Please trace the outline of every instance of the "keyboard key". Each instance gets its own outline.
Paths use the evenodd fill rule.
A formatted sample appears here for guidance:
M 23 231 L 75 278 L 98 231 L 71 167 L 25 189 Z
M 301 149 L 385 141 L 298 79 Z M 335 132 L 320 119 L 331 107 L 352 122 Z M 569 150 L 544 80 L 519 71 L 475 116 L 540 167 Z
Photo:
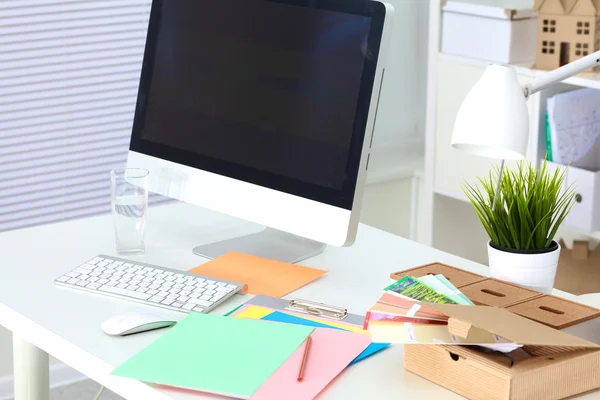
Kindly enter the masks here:
M 217 292 L 214 290 L 207 290 L 202 294 L 207 295 L 213 295 Z
M 180 284 L 175 284 L 173 287 L 173 288 L 180 289 L 184 288 L 185 286 L 184 284 L 178 283 Z
M 198 288 L 194 289 L 193 293 L 202 293 L 206 290 L 203 288 Z
M 167 276 L 165 277 L 165 281 L 169 282 L 173 282 L 177 279 L 175 277 L 171 275 L 172 276 Z
M 172 288 L 167 291 L 170 293 L 177 294 L 181 292 L 181 290 L 176 288 Z
M 99 266 L 94 269 L 95 272 L 99 272 L 101 273 L 107 270 L 107 268 L 103 267 L 99 267 Z
M 182 289 L 186 291 L 191 291 L 195 289 L 195 286 L 187 285 L 189 286 L 186 286 Z
M 202 288 L 206 287 L 207 283 L 205 282 L 200 282 L 202 283 L 197 283 L 196 286 L 198 288 Z
M 110 281 L 105 285 L 113 287 L 118 285 L 119 283 L 119 282 L 115 280 L 112 280 Z
M 99 285 L 103 285 L 109 282 L 109 280 L 107 279 L 100 279 L 95 283 L 101 284 Z
M 151 277 L 152 278 L 156 276 L 157 274 L 158 273 L 151 271 L 153 272 L 149 272 L 145 275 L 148 277 Z
M 88 270 L 93 270 L 96 266 L 92 264 L 83 264 L 80 268 Z
M 179 284 L 185 283 L 186 281 L 187 280 L 183 277 L 180 277 L 176 279 L 175 282 Z M 184 284 L 183 286 L 185 286 Z
M 117 265 L 121 265 L 124 263 L 121 261 L 115 261 L 111 264 Z
M 151 297 L 150 295 L 134 291 L 130 291 L 125 289 L 104 285 L 98 289 L 99 291 L 126 296 L 142 300 L 147 300 Z
M 95 283 L 91 283 L 86 287 L 89 289 L 93 289 L 93 290 L 97 289 L 103 285 Z
M 158 296 L 167 298 L 165 297 L 167 297 L 169 293 L 164 291 L 159 291 L 159 293 L 155 294 Z
M 134 274 L 132 273 L 127 273 L 122 276 L 125 278 L 130 278 L 134 277 Z
M 157 294 L 158 292 L 158 290 L 153 289 L 149 289 L 147 292 L 148 294 L 153 295 Z
M 169 271 L 164 271 L 164 274 L 167 276 L 172 276 L 174 273 L 175 272 Z
M 136 291 L 141 293 L 145 293 L 149 290 L 146 288 L 138 287 L 138 289 L 136 289 Z
M 125 289 L 135 291 L 139 288 L 137 285 L 133 285 L 131 284 Z
M 161 285 L 164 287 L 170 288 L 174 286 L 174 283 L 172 282 L 166 282 Z
M 192 299 L 188 302 L 190 303 L 201 306 L 206 307 L 210 307 L 214 304 L 213 302 L 199 299 Z
M 204 278 L 200 278 L 196 277 L 195 280 L 197 282 L 205 282 L 206 280 Z
M 102 275 L 102 273 L 101 272 L 97 272 L 95 271 L 89 274 L 89 275 L 93 277 L 97 277 Z
M 149 289 L 156 289 L 160 288 L 160 285 L 156 284 L 151 284 L 149 287 Z
M 213 280 L 206 280 L 206 283 L 209 284 L 214 284 L 217 283 Z
M 211 290 L 213 290 L 217 288 L 217 286 L 213 284 L 209 284 L 204 288 Z
M 143 270 L 138 270 L 134 272 L 136 273 L 135 274 L 139 276 L 145 276 L 147 272 Z
M 66 277 L 74 278 L 78 277 L 80 274 L 81 276 L 81 274 L 77 272 L 72 271 L 64 275 L 68 276 Z
M 154 270 L 154 268 L 148 267 L 143 267 L 143 270 L 147 272 L 153 272 Z
M 185 304 L 180 302 L 174 302 L 176 303 L 172 303 L 171 306 L 173 307 L 177 307 L 179 308 L 183 306 Z
M 184 303 L 188 301 L 189 299 L 190 301 L 190 297 L 186 296 L 179 296 L 177 300 L 181 302 L 185 302 Z
M 178 294 L 174 293 L 170 293 L 165 297 L 168 299 L 176 299 L 180 296 Z
M 138 285 L 141 287 L 146 288 L 151 285 L 149 284 L 151 283 L 146 282 L 142 282 Z
M 125 289 L 129 286 L 127 283 L 120 283 L 115 287 Z
M 222 287 L 226 287 L 226 283 L 222 282 L 217 282 L 216 285 Z
M 215 302 L 219 301 L 222 297 L 221 295 L 221 297 L 217 296 L 213 296 L 209 301 Z
M 68 280 L 67 283 L 71 284 L 75 284 L 80 281 L 78 280 L 80 279 L 75 278 L 72 278 Z
M 148 300 L 155 303 L 159 303 L 166 299 L 164 297 L 156 296 L 152 296 L 154 297 L 150 297 Z
M 94 259 L 88 261 L 86 264 L 90 265 L 94 265 L 101 261 L 103 259 L 98 258 L 94 258 Z
M 173 299 L 168 299 L 168 298 L 163 301 L 160 303 L 166 305 L 170 305 L 176 301 Z
M 120 278 L 119 281 L 119 283 L 128 284 L 130 284 L 130 279 L 122 278 Z
M 183 274 L 179 273 L 175 273 L 173 274 L 176 278 L 180 278 L 184 276 Z
M 232 289 L 236 289 L 237 287 L 237 286 L 232 284 L 228 284 L 227 287 L 228 288 Z
M 203 295 L 198 299 L 201 300 L 210 300 L 211 297 L 212 299 L 212 295 Z
M 192 298 L 198 298 L 202 295 L 199 293 L 194 292 L 190 294 L 189 297 Z
M 128 268 L 123 265 L 118 265 L 120 266 L 116 266 L 115 269 L 120 272 L 123 272 L 127 270 L 127 269 Z
M 204 313 L 205 311 L 206 310 L 200 307 L 195 307 L 192 311 L 200 313 Z
M 134 264 L 129 263 L 128 263 L 121 264 L 125 267 L 130 267 Z
M 192 303 L 189 303 L 185 304 L 182 308 L 182 309 L 191 310 L 195 308 L 196 306 L 196 305 Z
M 94 283 L 98 281 L 100 279 L 95 277 L 90 277 L 86 279 L 88 280 L 88 281 L 92 283 Z
M 106 261 L 106 260 L 104 261 L 103 261 L 99 263 L 96 264 L 97 266 L 104 267 L 108 265 L 110 263 Z
M 187 296 L 191 294 L 192 292 L 188 290 L 183 290 L 179 293 L 183 296 Z
M 217 292 L 229 293 L 229 292 L 233 291 L 233 289 L 226 287 L 217 287 Z
M 57 277 L 56 281 L 61 282 L 67 282 L 67 281 L 72 278 L 70 278 L 67 276 L 62 276 L 58 278 Z
M 84 287 L 87 286 L 90 282 L 86 280 L 81 280 L 75 284 L 78 286 Z

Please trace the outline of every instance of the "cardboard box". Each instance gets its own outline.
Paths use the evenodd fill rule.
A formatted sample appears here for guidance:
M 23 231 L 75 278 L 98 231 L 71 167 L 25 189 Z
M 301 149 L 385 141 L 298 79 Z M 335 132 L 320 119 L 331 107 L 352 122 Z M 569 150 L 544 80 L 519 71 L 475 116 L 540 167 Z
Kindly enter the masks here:
M 536 49 L 537 14 L 530 9 L 506 9 L 501 7 L 467 3 L 456 1 L 447 1 L 443 9 L 442 40 L 442 53 L 455 54 L 502 64 L 511 63 L 533 63 L 535 59 Z
M 459 288 L 488 278 L 480 275 L 465 271 L 461 269 L 437 262 L 402 271 L 396 272 L 390 274 L 390 278 L 395 282 L 406 276 L 422 277 L 428 275 L 432 275 L 441 274 L 452 283 L 455 287 Z
M 541 292 L 526 288 L 510 283 L 491 278 L 479 282 L 465 286 L 460 288 L 461 292 L 477 305 L 493 306 L 502 308 L 531 299 L 542 296 Z
M 516 343 L 524 345 L 523 349 L 528 353 L 528 358 L 518 360 L 499 353 L 485 353 L 474 347 L 447 345 L 405 345 L 404 368 L 470 399 L 493 400 L 544 400 L 565 398 L 600 388 L 600 346 L 582 339 L 548 327 L 512 313 L 508 310 L 494 307 L 428 304 L 428 306 L 450 316 L 448 327 L 450 333 L 465 339 L 472 330 L 484 330 Z
M 531 299 L 515 305 L 507 307 L 508 310 L 514 313 L 533 320 L 556 329 L 562 329 L 600 317 L 600 310 L 595 308 L 554 296 L 550 295 L 546 295 L 538 298 Z

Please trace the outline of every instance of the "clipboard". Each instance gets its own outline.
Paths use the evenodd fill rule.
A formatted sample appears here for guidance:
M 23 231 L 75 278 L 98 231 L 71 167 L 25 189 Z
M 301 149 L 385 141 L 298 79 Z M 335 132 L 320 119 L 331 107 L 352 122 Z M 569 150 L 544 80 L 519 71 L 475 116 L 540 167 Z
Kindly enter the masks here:
M 252 299 L 227 313 L 226 316 L 230 315 L 243 306 L 248 305 L 254 305 L 281 311 L 290 311 L 309 315 L 333 321 L 337 321 L 362 327 L 364 322 L 364 316 L 348 313 L 346 309 L 342 307 L 298 299 L 292 300 L 288 300 L 262 295 L 255 295 Z

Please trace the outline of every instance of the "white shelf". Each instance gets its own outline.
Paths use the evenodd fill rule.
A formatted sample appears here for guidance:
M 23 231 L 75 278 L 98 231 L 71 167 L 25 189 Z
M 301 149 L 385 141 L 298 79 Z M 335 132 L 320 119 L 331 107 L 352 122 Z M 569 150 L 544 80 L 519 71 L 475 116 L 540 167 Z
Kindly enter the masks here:
M 577 86 L 596 89 L 600 89 L 600 73 L 583 73 L 565 80 L 564 83 Z M 439 60 L 446 60 L 474 66 L 485 67 L 491 63 L 489 61 L 461 56 L 448 54 L 439 52 Z M 511 65 L 519 75 L 534 78 L 542 75 L 548 71 L 534 69 L 532 64 L 514 64 L 516 65 Z

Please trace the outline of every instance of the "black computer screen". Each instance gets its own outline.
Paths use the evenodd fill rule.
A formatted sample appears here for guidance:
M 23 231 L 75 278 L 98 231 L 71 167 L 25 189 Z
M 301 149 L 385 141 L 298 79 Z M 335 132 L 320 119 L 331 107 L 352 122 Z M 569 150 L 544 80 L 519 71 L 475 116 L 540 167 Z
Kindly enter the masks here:
M 166 0 L 154 2 L 153 6 L 133 136 L 138 143 L 145 142 L 157 151 L 156 156 L 350 209 L 365 130 L 380 37 L 373 38 L 373 10 L 362 2 L 350 1 L 346 4 L 329 1 L 211 0 Z

